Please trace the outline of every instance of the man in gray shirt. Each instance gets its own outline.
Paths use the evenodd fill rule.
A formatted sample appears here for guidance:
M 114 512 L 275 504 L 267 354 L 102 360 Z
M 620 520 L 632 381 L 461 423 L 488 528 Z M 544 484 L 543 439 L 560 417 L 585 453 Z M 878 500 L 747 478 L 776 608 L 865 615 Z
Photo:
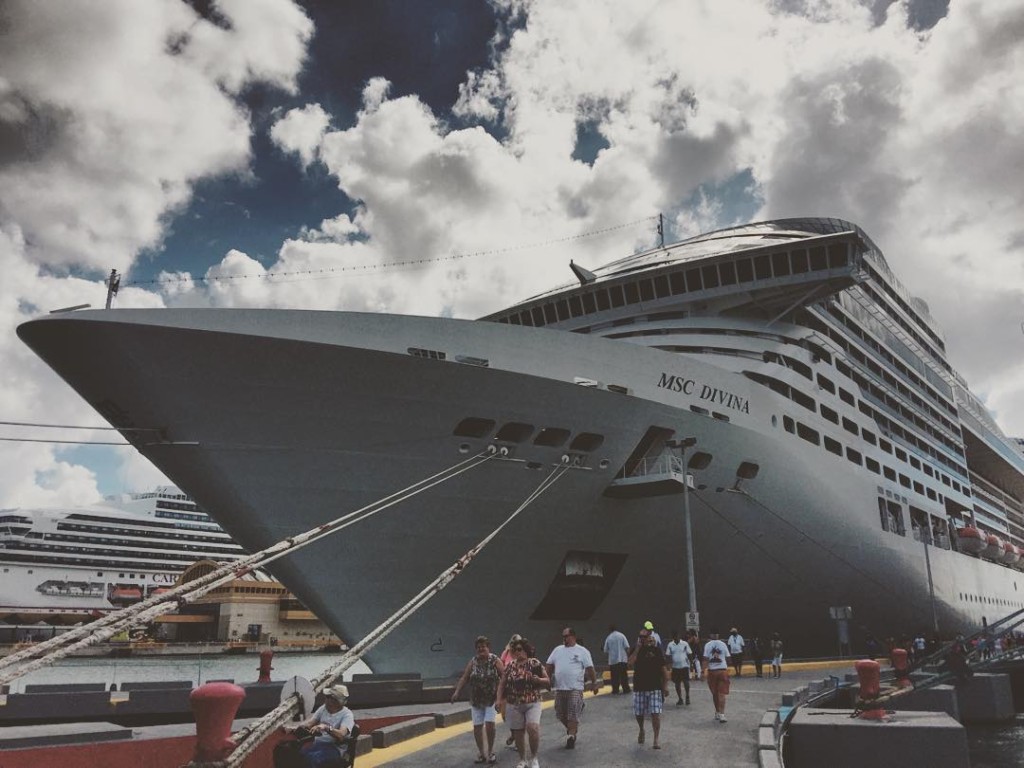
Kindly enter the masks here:
M 629 644 L 625 635 L 616 629 L 615 625 L 610 625 L 609 633 L 604 642 L 604 650 L 608 657 L 608 662 L 610 669 L 611 686 L 613 694 L 618 694 L 621 686 L 622 692 L 627 694 L 631 692 L 628 679 L 627 668 L 627 662 L 629 654 Z

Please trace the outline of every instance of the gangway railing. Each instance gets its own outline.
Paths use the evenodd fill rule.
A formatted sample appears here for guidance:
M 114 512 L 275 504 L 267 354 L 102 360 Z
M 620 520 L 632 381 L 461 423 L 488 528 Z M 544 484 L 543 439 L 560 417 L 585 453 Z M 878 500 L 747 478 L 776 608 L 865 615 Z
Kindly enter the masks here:
M 1024 626 L 1024 609 L 1020 609 L 966 637 L 960 637 L 929 655 L 915 660 L 908 668 L 906 674 L 918 673 L 918 679 L 907 686 L 885 692 L 870 702 L 876 708 L 912 691 L 926 689 L 945 684 L 971 674 L 991 668 L 1010 660 L 1024 659 L 1024 643 L 1000 643 L 1001 649 L 996 651 L 996 640 L 1003 641 Z

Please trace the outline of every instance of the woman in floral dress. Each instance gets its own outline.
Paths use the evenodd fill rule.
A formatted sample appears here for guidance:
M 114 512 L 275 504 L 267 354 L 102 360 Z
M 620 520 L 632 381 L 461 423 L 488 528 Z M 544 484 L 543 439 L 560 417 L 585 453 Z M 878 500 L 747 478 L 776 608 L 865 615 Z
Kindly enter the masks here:
M 455 688 L 451 699 L 453 704 L 468 681 L 470 688 L 470 697 L 474 735 L 479 755 L 474 762 L 479 764 L 496 762 L 497 758 L 493 750 L 495 737 L 496 701 L 498 686 L 504 671 L 504 666 L 499 658 L 491 652 L 490 641 L 486 636 L 479 636 L 475 642 L 475 655 L 471 658 Z

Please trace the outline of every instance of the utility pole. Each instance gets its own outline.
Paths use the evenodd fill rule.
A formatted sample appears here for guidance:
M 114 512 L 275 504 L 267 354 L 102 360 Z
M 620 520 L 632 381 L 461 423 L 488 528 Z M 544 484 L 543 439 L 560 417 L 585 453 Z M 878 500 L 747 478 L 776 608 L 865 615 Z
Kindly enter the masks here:
M 686 542 L 686 552 L 688 572 L 689 602 L 689 613 L 699 617 L 696 595 L 693 541 L 689 500 L 689 485 L 690 479 L 686 457 L 686 449 L 693 446 L 697 443 L 696 437 L 688 437 L 677 440 L 671 440 L 666 442 L 667 447 L 680 450 L 683 473 L 683 501 L 684 523 Z
M 106 309 L 110 309 L 114 297 L 118 292 L 120 281 L 120 277 L 115 269 L 112 269 L 106 285 L 107 285 L 107 291 L 105 307 Z
M 663 214 L 659 213 L 658 219 L 657 232 L 659 239 L 659 247 L 664 249 L 664 231 Z
M 932 617 L 934 634 L 939 636 L 939 626 L 935 598 L 934 586 L 931 568 L 929 550 L 929 546 L 932 542 L 931 525 L 931 520 L 926 520 L 924 524 L 919 528 L 924 548 Z

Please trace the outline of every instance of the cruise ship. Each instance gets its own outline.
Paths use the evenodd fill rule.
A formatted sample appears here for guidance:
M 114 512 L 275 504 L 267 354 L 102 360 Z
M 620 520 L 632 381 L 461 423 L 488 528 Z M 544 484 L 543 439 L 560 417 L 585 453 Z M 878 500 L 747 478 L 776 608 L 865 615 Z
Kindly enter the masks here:
M 0 509 L 0 618 L 8 623 L 27 624 L 38 622 L 70 623 L 118 610 L 173 586 L 182 572 L 197 560 L 232 561 L 245 553 L 191 497 L 174 487 L 162 486 L 150 492 L 107 497 L 103 503 L 86 507 Z
M 569 467 L 519 514 L 450 585 L 373 650 L 366 660 L 374 671 L 447 675 L 461 668 L 481 632 L 500 642 L 517 631 L 545 649 L 558 643 L 560 627 L 573 624 L 585 645 L 598 649 L 610 622 L 628 629 L 649 620 L 666 632 L 696 618 L 703 632 L 737 626 L 744 635 L 781 633 L 788 656 L 839 652 L 843 619 L 854 651 L 865 634 L 937 633 L 950 637 L 1024 606 L 1024 456 L 948 362 L 942 333 L 923 301 L 911 295 L 864 230 L 838 218 L 806 218 L 762 222 L 717 231 L 634 254 L 594 270 L 567 264 L 567 284 L 479 320 L 336 312 L 230 309 L 96 310 L 50 315 L 21 325 L 17 333 L 139 451 L 209 510 L 241 545 L 254 551 L 387 496 L 477 454 L 493 459 L 273 564 L 272 573 L 342 637 L 361 638 L 506 519 L 559 467 Z M 692 523 L 695 606 L 688 601 L 686 508 Z

